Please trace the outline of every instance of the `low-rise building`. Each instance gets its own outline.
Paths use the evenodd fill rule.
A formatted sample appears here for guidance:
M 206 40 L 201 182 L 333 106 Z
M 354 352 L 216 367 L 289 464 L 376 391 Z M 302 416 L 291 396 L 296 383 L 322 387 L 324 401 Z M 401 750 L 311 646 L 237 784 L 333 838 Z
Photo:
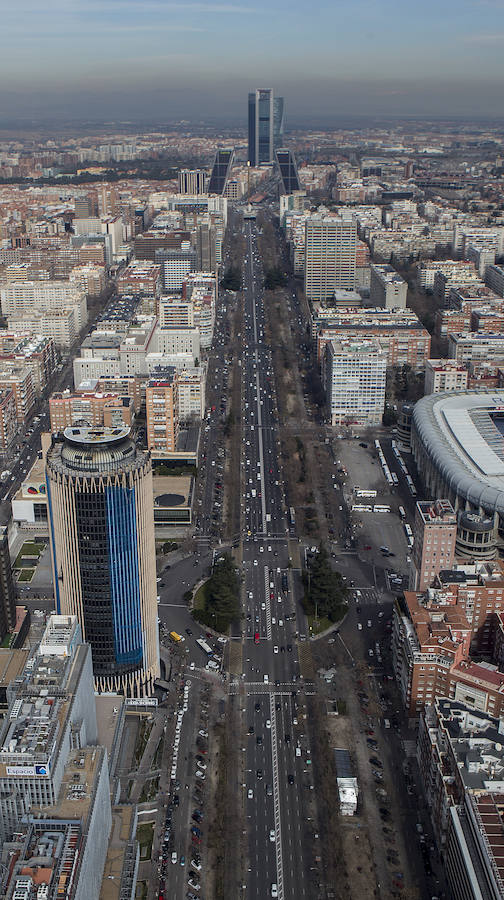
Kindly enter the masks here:
M 425 376 L 424 395 L 440 392 L 466 390 L 468 382 L 468 371 L 466 367 L 453 360 L 439 359 L 430 359 L 426 361 L 425 372 Z

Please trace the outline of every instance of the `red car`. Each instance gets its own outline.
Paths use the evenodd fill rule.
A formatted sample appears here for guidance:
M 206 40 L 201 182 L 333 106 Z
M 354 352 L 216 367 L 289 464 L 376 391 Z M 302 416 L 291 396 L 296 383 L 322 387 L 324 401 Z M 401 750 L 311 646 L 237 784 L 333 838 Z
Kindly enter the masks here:
M 259 644 L 260 640 L 260 637 L 259 632 L 256 632 L 254 636 L 254 642 L 255 644 Z

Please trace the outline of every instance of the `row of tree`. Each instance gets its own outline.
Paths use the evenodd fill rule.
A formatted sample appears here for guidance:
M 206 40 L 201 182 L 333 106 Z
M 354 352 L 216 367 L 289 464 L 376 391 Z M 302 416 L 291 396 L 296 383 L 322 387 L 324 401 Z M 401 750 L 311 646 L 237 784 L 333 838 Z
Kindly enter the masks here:
M 241 290 L 242 284 L 242 271 L 239 266 L 231 265 L 226 270 L 220 284 L 224 290 L 235 291 Z
M 215 563 L 212 574 L 206 584 L 204 593 L 205 601 L 203 609 L 194 610 L 194 618 L 202 624 L 212 627 L 217 631 L 226 632 L 233 621 L 238 620 L 240 612 L 239 599 L 240 581 L 234 561 L 231 555 L 226 553 Z

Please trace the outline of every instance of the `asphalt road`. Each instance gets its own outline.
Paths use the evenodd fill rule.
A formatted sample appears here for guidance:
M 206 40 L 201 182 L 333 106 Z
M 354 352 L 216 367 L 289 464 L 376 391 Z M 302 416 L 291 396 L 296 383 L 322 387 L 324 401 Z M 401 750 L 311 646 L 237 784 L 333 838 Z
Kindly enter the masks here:
M 282 474 L 280 469 L 274 377 L 270 350 L 266 342 L 262 284 L 263 278 L 257 249 L 255 224 L 245 222 L 247 249 L 243 268 L 244 290 L 244 321 L 242 371 L 242 484 L 243 560 L 245 595 L 246 630 L 243 663 L 243 678 L 246 695 L 244 706 L 244 728 L 247 733 L 244 792 L 247 813 L 249 870 L 246 881 L 246 896 L 263 899 L 270 896 L 302 898 L 309 895 L 308 876 L 302 833 L 306 786 L 303 774 L 303 756 L 296 756 L 296 694 L 299 687 L 299 664 L 295 637 L 296 621 L 286 621 L 285 616 L 293 614 L 295 607 L 292 579 L 288 569 L 288 531 Z M 282 589 L 282 575 L 288 575 L 288 591 Z

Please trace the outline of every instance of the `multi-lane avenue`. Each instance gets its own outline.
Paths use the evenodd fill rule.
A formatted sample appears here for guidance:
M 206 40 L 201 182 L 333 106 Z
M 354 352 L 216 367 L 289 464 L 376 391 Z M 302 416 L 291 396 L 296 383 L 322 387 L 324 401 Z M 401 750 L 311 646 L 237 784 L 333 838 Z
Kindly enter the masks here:
M 247 897 L 262 898 L 271 896 L 304 898 L 309 896 L 303 832 L 305 797 L 307 793 L 306 744 L 301 739 L 297 714 L 301 684 L 297 651 L 293 585 L 289 568 L 288 528 L 280 463 L 273 366 L 265 332 L 262 273 L 257 246 L 255 223 L 246 220 L 244 226 L 247 245 L 243 274 L 244 316 L 242 374 L 242 512 L 245 624 L 243 664 L 244 706 L 244 730 L 246 734 L 246 775 L 243 786 L 248 834 L 248 860 Z

